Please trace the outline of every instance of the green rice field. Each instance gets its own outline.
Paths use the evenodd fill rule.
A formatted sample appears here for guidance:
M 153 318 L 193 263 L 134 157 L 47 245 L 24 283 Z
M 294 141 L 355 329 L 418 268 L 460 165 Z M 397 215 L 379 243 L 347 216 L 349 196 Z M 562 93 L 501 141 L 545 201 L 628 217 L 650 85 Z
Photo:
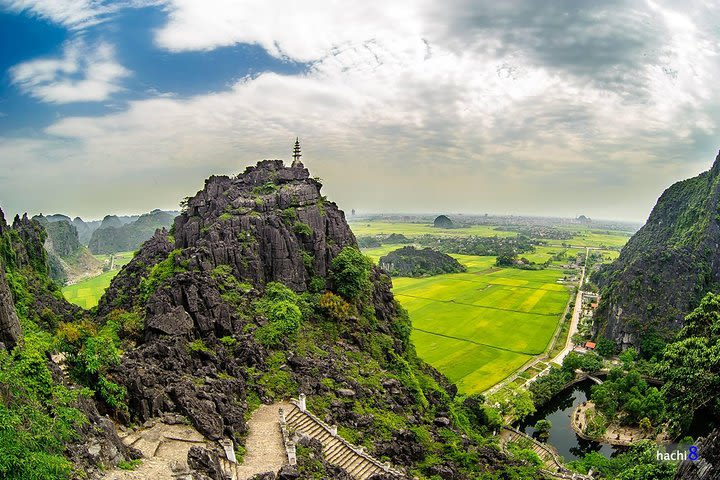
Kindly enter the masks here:
M 354 222 L 350 224 L 351 228 L 355 235 L 360 236 L 398 233 L 411 237 L 427 234 L 441 236 L 464 236 L 507 237 L 516 236 L 517 232 L 498 230 L 493 225 L 480 225 L 450 229 L 441 229 L 435 228 L 429 223 L 389 222 L 376 220 L 363 222 Z M 564 243 L 577 247 L 602 247 L 615 248 L 622 247 L 629 239 L 632 234 L 628 232 L 621 232 L 615 231 L 609 232 L 594 230 L 580 226 L 574 228 L 566 227 L 575 234 L 572 239 L 564 240 L 548 240 L 549 245 L 560 246 Z
M 567 259 L 585 251 L 585 247 L 600 247 L 605 261 L 611 261 L 619 255 L 617 249 L 626 243 L 630 235 L 622 232 L 600 232 L 578 227 L 572 240 L 550 240 L 546 246 L 537 246 L 534 251 L 520 255 L 540 265 L 564 252 L 563 260 L 552 261 L 552 267 L 542 270 L 525 270 L 495 267 L 495 257 L 452 255 L 468 268 L 467 273 L 451 274 L 420 278 L 393 278 L 394 295 L 408 311 L 413 324 L 412 336 L 419 356 L 453 380 L 463 394 L 483 392 L 513 373 L 548 348 L 571 294 L 572 287 L 557 283 L 565 275 L 561 267 Z M 425 234 L 449 236 L 513 236 L 517 233 L 495 230 L 494 226 L 478 226 L 456 229 L 436 229 L 429 224 L 374 221 L 352 223 L 351 228 L 356 235 L 372 235 L 401 233 L 410 238 Z M 363 251 L 374 261 L 403 245 L 384 245 Z
M 96 306 L 100 298 L 109 286 L 112 279 L 119 271 L 120 268 L 131 260 L 133 256 L 134 252 L 121 252 L 114 255 L 114 270 L 106 272 L 98 276 L 84 280 L 75 284 L 63 287 L 62 292 L 64 296 L 69 302 L 86 309 L 92 308 Z M 109 255 L 94 255 L 97 259 L 104 262 L 109 260 Z
M 446 375 L 465 393 L 481 392 L 505 378 L 547 348 L 570 296 L 570 290 L 556 281 L 563 276 L 562 270 L 552 269 L 533 271 L 494 267 L 495 257 L 452 255 L 468 268 L 467 273 L 451 274 L 420 278 L 393 278 L 395 296 L 408 311 L 413 324 L 413 340 L 421 357 Z M 376 259 L 398 246 L 385 246 L 365 251 L 371 258 Z

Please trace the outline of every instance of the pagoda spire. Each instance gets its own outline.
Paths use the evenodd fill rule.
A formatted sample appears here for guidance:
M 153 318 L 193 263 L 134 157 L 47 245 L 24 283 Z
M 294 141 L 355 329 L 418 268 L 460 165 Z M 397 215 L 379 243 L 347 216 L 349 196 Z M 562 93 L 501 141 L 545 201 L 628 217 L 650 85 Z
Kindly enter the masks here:
M 293 160 L 292 165 L 293 167 L 298 166 L 302 167 L 303 165 L 300 159 L 301 155 L 302 157 L 300 144 L 299 139 L 299 137 L 296 137 L 296 139 L 293 150 Z

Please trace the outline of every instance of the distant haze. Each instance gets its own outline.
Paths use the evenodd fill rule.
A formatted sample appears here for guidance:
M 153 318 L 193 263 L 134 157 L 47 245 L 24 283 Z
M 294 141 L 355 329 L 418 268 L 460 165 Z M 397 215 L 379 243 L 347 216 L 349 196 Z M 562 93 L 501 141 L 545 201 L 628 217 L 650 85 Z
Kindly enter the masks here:
M 301 138 L 305 164 L 326 184 L 324 193 L 348 212 L 449 212 L 573 216 L 644 221 L 659 195 L 672 183 L 709 169 L 720 145 L 720 91 L 716 87 L 720 72 L 720 1 L 586 0 L 522 1 L 409 1 L 383 2 L 181 0 L 119 2 L 54 0 L 0 0 L 0 37 L 14 48 L 0 50 L 0 205 L 9 217 L 18 212 L 65 213 L 95 220 L 108 213 L 123 214 L 175 208 L 183 197 L 194 194 L 210 174 L 235 174 L 264 157 L 289 159 L 295 135 Z

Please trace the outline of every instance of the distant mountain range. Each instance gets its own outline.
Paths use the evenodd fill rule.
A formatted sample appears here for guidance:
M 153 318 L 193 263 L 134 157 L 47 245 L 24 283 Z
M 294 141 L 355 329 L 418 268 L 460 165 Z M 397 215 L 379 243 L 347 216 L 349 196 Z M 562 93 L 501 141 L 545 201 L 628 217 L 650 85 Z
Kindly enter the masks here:
M 89 250 L 95 254 L 108 254 L 123 251 L 137 250 L 143 242 L 150 238 L 158 228 L 168 228 L 172 225 L 174 218 L 180 213 L 176 211 L 164 211 L 157 209 L 137 217 L 130 217 L 106 216 L 99 227 L 92 234 L 88 243 Z
M 38 215 L 33 217 L 48 231 L 44 246 L 48 254 L 50 277 L 61 283 L 73 283 L 89 276 L 94 276 L 102 272 L 103 264 L 91 254 L 107 254 L 138 249 L 143 242 L 151 237 L 157 228 L 169 228 L 178 212 L 157 210 L 157 209 L 144 215 L 126 216 L 107 215 L 102 221 L 85 221 L 78 217 L 72 219 L 64 214 Z

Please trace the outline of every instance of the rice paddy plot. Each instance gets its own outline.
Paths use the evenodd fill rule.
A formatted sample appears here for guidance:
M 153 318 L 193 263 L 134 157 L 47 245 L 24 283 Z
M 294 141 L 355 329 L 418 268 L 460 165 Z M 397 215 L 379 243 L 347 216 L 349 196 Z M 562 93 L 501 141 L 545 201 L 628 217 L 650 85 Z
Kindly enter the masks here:
M 113 269 L 94 277 L 86 279 L 75 284 L 63 287 L 62 292 L 67 301 L 83 308 L 88 309 L 95 307 L 101 297 L 109 286 L 113 277 L 119 272 L 122 267 L 131 261 L 134 256 L 134 252 L 129 251 L 110 254 L 100 254 L 94 255 L 96 259 L 103 262 L 108 268 L 112 262 Z
M 419 355 L 457 384 L 460 391 L 467 393 L 481 392 L 502 380 L 534 357 L 546 351 L 570 297 L 570 288 L 557 282 L 563 275 L 559 269 L 527 270 L 494 267 L 495 258 L 452 255 L 467 267 L 467 272 L 420 278 L 393 278 L 393 292 L 401 304 L 408 310 L 413 326 L 413 338 Z
M 100 298 L 109 286 L 112 279 L 120 270 L 112 270 L 95 277 L 79 282 L 75 284 L 66 286 L 62 288 L 62 292 L 66 300 L 82 308 L 89 309 L 97 305 Z

